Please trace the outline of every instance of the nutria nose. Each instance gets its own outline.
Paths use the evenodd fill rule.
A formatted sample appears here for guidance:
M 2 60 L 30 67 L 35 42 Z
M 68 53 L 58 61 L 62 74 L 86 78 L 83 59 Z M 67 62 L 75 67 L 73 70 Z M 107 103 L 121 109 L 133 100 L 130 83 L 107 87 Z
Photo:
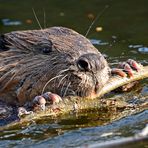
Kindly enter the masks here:
M 90 54 L 85 54 L 80 57 L 77 62 L 77 67 L 78 65 L 79 70 L 83 71 L 87 71 L 85 72 L 89 71 L 96 72 L 98 70 L 102 69 L 104 66 L 104 60 L 105 60 L 102 55 L 97 54 L 93 54 L 94 53 Z

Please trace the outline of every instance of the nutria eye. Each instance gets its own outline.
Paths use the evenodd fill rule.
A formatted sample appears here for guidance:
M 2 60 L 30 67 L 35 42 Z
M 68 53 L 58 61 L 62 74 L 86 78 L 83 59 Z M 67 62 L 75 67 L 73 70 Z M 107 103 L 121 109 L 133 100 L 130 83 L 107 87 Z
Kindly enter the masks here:
M 45 47 L 42 49 L 43 53 L 50 53 L 52 50 L 52 48 L 50 47 Z
M 46 54 L 47 54 L 53 51 L 53 43 L 49 40 L 48 39 L 47 43 L 40 43 L 37 45 L 39 50 L 43 53 Z
M 89 71 L 90 69 L 89 63 L 84 59 L 79 59 L 77 63 L 78 68 L 82 71 Z

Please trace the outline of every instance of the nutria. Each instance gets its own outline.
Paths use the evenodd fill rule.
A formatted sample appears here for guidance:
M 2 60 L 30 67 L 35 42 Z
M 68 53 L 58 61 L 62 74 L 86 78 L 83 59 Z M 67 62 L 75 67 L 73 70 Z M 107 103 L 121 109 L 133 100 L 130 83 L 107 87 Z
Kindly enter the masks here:
M 107 82 L 110 76 L 111 70 L 106 60 L 100 52 L 92 45 L 90 41 L 83 36 L 76 32 L 70 29 L 62 27 L 53 27 L 41 30 L 17 31 L 8 33 L 1 35 L 0 40 L 0 100 L 5 102 L 8 104 L 21 106 L 28 102 L 32 101 L 35 96 L 42 94 L 49 91 L 57 94 L 63 97 L 73 95 L 84 97 L 90 97 L 97 93 Z
M 18 31 L 4 34 L 1 38 L 0 66 L 0 96 L 1 100 L 5 101 L 10 104 L 18 103 L 19 105 L 23 105 L 25 102 L 30 100 L 43 92 L 49 91 L 54 92 L 62 96 L 72 95 L 85 96 L 90 96 L 97 91 L 106 83 L 109 78 L 110 69 L 107 62 L 101 53 L 92 45 L 90 41 L 83 36 L 73 30 L 61 27 L 53 27 L 51 28 L 42 30 L 22 31 Z

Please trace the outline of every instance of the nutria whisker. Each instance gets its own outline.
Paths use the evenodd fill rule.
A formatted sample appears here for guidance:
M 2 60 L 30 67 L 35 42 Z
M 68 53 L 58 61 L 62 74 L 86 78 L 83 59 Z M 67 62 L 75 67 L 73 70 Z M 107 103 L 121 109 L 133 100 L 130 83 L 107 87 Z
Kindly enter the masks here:
M 46 27 L 46 15 L 44 7 L 43 9 L 44 21 L 44 30 Z
M 69 82 L 69 79 L 70 79 L 71 75 L 69 75 L 67 79 L 65 79 L 65 81 L 62 86 L 62 85 L 61 94 L 64 97 L 65 96 L 68 88 L 70 86 L 71 82 Z M 65 82 L 66 82 L 66 84 L 67 85 L 66 88 L 65 88 Z M 65 88 L 65 92 L 62 94 L 62 92 L 64 91 L 64 88 Z M 65 77 L 66 78 L 66 77 Z M 70 83 L 70 84 L 69 83 Z
M 65 97 L 68 89 L 71 84 L 71 82 L 69 82 L 67 86 L 63 95 L 63 97 Z
M 65 69 L 63 70 L 62 70 L 54 77 L 47 81 L 47 82 L 44 86 L 42 90 L 42 94 L 43 94 L 46 87 L 51 81 L 56 79 L 57 78 L 62 77 L 64 72 L 68 71 L 70 69 Z M 56 85 L 53 86 L 58 87 Z M 54 68 L 53 67 L 53 69 L 54 69 Z
M 68 91 L 69 91 L 71 95 L 76 96 L 77 94 L 75 91 L 70 88 Z
M 69 69 L 70 68 L 62 70 L 57 74 L 62 74 L 64 72 L 68 71 Z
M 42 27 L 36 14 L 34 8 L 32 8 L 33 13 L 36 20 L 41 30 L 44 29 Z
M 42 90 L 41 94 L 43 94 L 45 90 L 45 89 L 49 83 L 53 80 L 62 76 L 64 75 L 58 75 L 54 77 L 47 81 Z
M 64 96 L 62 95 L 64 90 L 65 85 L 67 82 L 64 78 L 65 82 L 64 80 L 60 93 L 61 96 Z
M 85 74 L 85 78 L 83 79 L 84 83 L 83 81 L 84 87 L 85 89 L 87 85 L 89 84 L 87 76 Z M 81 95 L 84 96 L 85 96 L 86 90 L 84 89 L 85 90 L 83 90 Z
M 75 90 L 77 95 L 80 96 L 82 95 L 82 89 L 81 91 L 82 88 L 80 87 L 84 87 L 83 84 L 85 85 L 84 81 L 85 77 L 85 76 L 84 74 L 84 79 L 81 80 L 79 84 L 77 84 L 77 89 Z
M 85 86 L 85 84 L 82 79 L 81 81 L 78 85 L 76 91 L 78 95 L 78 96 L 82 96 L 83 94 L 84 88 L 82 91 L 82 88 L 80 88 Z M 81 86 L 81 84 L 84 84 L 84 86 Z M 85 79 L 85 78 L 84 77 L 84 79 Z
M 36 20 L 41 30 L 43 30 L 43 29 L 39 20 L 33 7 L 32 9 L 33 13 Z M 46 17 L 45 10 L 43 10 L 44 14 L 44 28 L 46 28 Z M 48 36 L 46 36 L 45 37 L 48 41 Z
M 68 74 L 64 76 L 63 76 L 59 82 L 58 87 L 59 87 L 61 83 L 68 75 Z
M 59 82 L 58 86 L 57 86 L 58 88 L 63 80 L 64 79 L 69 75 L 67 74 L 63 76 Z M 61 70 L 59 73 L 59 74 L 63 74 L 65 72 L 69 71 L 69 67 L 68 69 Z
M 95 22 L 100 18 L 109 6 L 107 4 L 103 9 L 92 22 L 89 27 L 85 35 L 86 38 L 87 36 Z

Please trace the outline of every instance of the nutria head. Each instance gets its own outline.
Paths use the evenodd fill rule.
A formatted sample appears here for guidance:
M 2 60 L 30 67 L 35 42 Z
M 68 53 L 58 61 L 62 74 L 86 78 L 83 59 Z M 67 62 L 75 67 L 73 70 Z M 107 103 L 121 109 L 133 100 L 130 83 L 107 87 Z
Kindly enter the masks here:
M 35 96 L 47 91 L 55 92 L 61 96 L 76 95 L 84 97 L 90 97 L 102 88 L 104 84 L 108 81 L 109 77 L 109 72 L 110 70 L 108 65 L 102 54 L 92 45 L 90 41 L 83 36 L 73 30 L 61 27 L 53 27 L 46 29 L 42 30 L 20 31 L 13 32 L 5 34 L 4 37 L 5 43 L 7 43 L 6 46 L 10 50 L 5 51 L 11 60 L 6 64 L 9 65 L 15 63 L 13 68 L 13 73 L 11 81 L 14 82 L 15 79 L 15 82 L 13 86 L 11 82 L 6 86 L 7 90 L 14 91 L 18 99 L 21 104 L 31 99 Z M 11 54 L 15 51 L 15 55 Z

